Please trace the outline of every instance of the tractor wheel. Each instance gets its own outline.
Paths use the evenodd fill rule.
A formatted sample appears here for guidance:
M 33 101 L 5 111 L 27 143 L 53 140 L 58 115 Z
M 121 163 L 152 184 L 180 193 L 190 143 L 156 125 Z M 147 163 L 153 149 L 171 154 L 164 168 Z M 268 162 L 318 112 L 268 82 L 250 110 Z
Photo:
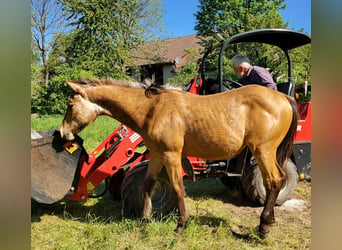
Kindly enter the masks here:
M 109 193 L 110 193 L 114 200 L 121 200 L 121 185 L 124 178 L 124 169 L 122 168 L 120 168 L 118 172 L 106 179 Z
M 252 156 L 248 162 L 248 164 L 242 177 L 242 183 L 243 189 L 248 197 L 253 201 L 262 205 L 264 205 L 266 197 L 266 193 L 265 188 L 263 184 L 263 179 L 257 163 L 253 156 Z M 276 201 L 276 205 L 282 205 L 286 200 L 290 199 L 293 193 L 297 186 L 298 176 L 296 167 L 294 163 L 289 159 L 285 163 L 283 167 L 287 175 L 287 178 L 280 191 L 278 197 Z
M 148 165 L 148 161 L 144 161 L 131 169 L 127 172 L 122 183 L 121 189 L 122 205 L 123 210 L 124 214 L 137 217 L 141 216 L 143 209 L 143 186 L 144 178 L 146 174 Z M 160 217 L 164 215 L 168 214 L 173 211 L 177 208 L 177 198 L 176 194 L 172 188 L 170 184 L 168 176 L 165 167 L 163 167 L 160 173 L 157 177 L 155 184 L 153 188 L 151 197 L 152 203 L 152 212 L 153 216 Z

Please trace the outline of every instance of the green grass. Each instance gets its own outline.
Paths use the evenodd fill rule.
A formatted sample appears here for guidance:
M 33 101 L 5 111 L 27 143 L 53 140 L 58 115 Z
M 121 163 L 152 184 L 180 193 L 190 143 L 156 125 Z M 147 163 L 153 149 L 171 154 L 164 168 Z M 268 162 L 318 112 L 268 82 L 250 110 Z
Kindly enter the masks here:
M 50 205 L 37 203 L 32 199 L 31 214 L 31 249 L 38 249 L 193 249 L 311 249 L 311 182 L 300 182 L 293 197 L 305 200 L 306 208 L 302 211 L 293 212 L 281 210 L 279 207 L 275 207 L 276 224 L 270 228 L 270 235 L 265 239 L 258 238 L 255 228 L 258 224 L 262 207 L 252 206 L 242 193 L 232 193 L 216 178 L 199 180 L 193 183 L 185 180 L 186 194 L 185 201 L 190 218 L 189 223 L 180 235 L 173 233 L 177 223 L 177 216 L 173 214 L 167 216 L 161 220 L 153 219 L 146 221 L 122 217 L 121 203 L 112 199 L 109 194 L 97 199 L 89 199 L 85 202 L 78 202 L 67 198 Z M 88 151 L 92 150 L 119 124 L 108 117 L 99 117 L 92 126 L 85 129 L 81 135 Z M 32 118 L 32 128 L 38 131 L 56 128 L 62 122 L 63 116 Z
M 95 122 L 90 125 L 78 134 L 84 141 L 84 146 L 87 151 L 90 152 L 94 150 L 115 128 L 117 128 L 120 123 L 113 119 L 109 117 L 105 116 L 99 116 L 95 121 Z M 31 117 L 31 128 L 37 131 L 48 130 L 55 129 L 60 126 L 64 117 L 63 115 L 55 115 L 53 116 L 43 116 L 39 118 Z

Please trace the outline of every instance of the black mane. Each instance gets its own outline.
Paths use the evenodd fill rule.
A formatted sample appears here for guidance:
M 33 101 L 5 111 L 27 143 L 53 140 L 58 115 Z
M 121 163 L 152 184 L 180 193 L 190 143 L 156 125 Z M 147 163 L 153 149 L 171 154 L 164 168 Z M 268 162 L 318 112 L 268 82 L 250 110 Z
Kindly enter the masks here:
M 170 90 L 165 87 L 166 86 L 160 85 L 154 83 L 150 85 L 146 88 L 145 92 L 145 96 L 149 98 L 153 95 L 157 95 L 168 90 Z

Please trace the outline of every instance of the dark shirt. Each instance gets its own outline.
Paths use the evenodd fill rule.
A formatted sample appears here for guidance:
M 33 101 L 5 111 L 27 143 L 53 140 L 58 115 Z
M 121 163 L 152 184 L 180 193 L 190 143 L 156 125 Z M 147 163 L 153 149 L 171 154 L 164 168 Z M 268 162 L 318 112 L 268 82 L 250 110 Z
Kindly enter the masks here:
M 256 66 L 251 66 L 248 71 L 246 77 L 239 79 L 239 81 L 238 82 L 244 85 L 255 84 L 261 85 L 263 86 L 277 90 L 277 88 L 273 80 L 271 75 L 268 71 L 268 70 L 262 67 Z

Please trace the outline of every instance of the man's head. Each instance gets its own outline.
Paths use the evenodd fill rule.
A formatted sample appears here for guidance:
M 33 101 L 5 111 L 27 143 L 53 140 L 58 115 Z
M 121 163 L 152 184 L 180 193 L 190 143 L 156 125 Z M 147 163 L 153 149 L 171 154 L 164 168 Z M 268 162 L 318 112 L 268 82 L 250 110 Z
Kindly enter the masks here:
M 239 78 L 243 78 L 246 76 L 249 69 L 251 65 L 250 66 L 250 62 L 248 58 L 248 57 L 241 55 L 237 54 L 239 55 L 236 55 L 231 59 L 235 73 L 237 74 Z

